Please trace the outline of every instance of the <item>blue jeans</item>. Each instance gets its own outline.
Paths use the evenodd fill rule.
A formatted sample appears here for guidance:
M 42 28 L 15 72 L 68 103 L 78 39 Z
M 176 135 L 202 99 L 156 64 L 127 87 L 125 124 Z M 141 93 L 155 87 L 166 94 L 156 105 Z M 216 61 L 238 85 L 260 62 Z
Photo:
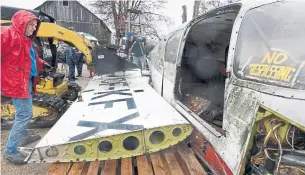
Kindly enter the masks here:
M 16 112 L 15 115 L 14 123 L 9 135 L 8 140 L 6 147 L 6 153 L 9 154 L 15 154 L 18 152 L 17 149 L 19 142 L 28 135 L 27 127 L 32 118 L 33 115 L 32 104 L 33 91 L 32 86 L 32 82 L 30 79 L 29 83 L 29 87 L 30 97 L 25 99 L 19 98 L 12 98 L 12 99 L 14 106 Z
M 82 60 L 80 60 L 79 62 L 78 60 L 77 67 L 78 75 L 82 75 L 82 71 L 83 65 L 84 64 Z
M 75 61 L 71 61 L 67 62 L 69 70 L 68 76 L 68 80 L 71 81 L 75 81 L 75 68 L 76 66 Z

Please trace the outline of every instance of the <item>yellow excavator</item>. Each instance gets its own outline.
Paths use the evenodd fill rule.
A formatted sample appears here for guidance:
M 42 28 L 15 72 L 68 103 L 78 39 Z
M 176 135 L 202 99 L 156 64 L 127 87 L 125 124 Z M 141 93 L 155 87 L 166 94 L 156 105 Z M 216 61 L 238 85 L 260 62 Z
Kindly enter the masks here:
M 61 73 L 56 72 L 55 68 L 57 60 L 57 55 L 59 43 L 61 41 L 71 46 L 76 48 L 83 53 L 86 58 L 86 63 L 90 65 L 92 58 L 89 47 L 94 48 L 93 47 L 90 41 L 76 32 L 66 28 L 57 25 L 55 19 L 48 15 L 42 12 L 33 10 L 28 10 L 38 17 L 41 21 L 35 42 L 40 48 L 39 56 L 50 64 L 52 68 L 45 67 L 39 74 L 39 82 L 36 87 L 38 94 L 33 97 L 33 118 L 29 125 L 29 128 L 41 128 L 50 127 L 55 124 L 60 117 L 67 110 L 70 101 L 75 101 L 81 88 L 76 84 L 72 84 L 65 80 L 65 75 Z M 3 130 L 12 128 L 15 111 L 11 98 L 1 96 L 1 129 Z M 11 18 L 20 8 L 1 6 L 1 26 L 7 26 L 11 25 Z

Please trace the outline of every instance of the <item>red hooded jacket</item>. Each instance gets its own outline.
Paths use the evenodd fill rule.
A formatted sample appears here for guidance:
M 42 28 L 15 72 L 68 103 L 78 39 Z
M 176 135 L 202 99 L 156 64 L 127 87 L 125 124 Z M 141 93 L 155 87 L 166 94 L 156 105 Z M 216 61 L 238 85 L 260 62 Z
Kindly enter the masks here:
M 29 82 L 30 78 L 31 64 L 30 49 L 32 45 L 38 31 L 40 22 L 35 15 L 25 10 L 21 10 L 16 12 L 12 18 L 12 22 L 11 26 L 7 27 L 1 27 L 1 91 L 4 96 L 16 98 L 29 98 Z M 36 30 L 31 37 L 26 37 L 25 32 L 27 25 L 27 23 L 33 19 L 37 19 L 38 23 L 37 24 Z M 43 65 L 43 61 L 39 58 L 36 49 L 36 60 L 37 72 L 39 72 Z M 33 83 L 34 92 L 36 93 L 36 87 L 38 80 L 38 76 L 36 76 Z

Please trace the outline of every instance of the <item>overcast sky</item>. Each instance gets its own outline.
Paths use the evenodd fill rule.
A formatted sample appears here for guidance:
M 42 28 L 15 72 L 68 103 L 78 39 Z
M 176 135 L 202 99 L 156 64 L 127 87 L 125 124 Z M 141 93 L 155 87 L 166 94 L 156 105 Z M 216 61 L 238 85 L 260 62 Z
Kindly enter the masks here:
M 169 16 L 174 21 L 174 25 L 172 26 L 170 26 L 169 30 L 176 27 L 182 23 L 182 5 L 187 5 L 188 15 L 188 20 L 190 20 L 192 16 L 192 12 L 193 4 L 194 0 L 168 0 L 167 8 L 166 9 L 165 8 L 163 13 Z M 11 6 L 16 7 L 28 9 L 32 9 L 38 6 L 44 2 L 46 0 L 1 0 L 1 5 Z M 80 1 L 84 3 L 83 4 L 89 1 L 90 0 L 82 0 Z M 169 31 L 166 29 L 163 30 L 164 34 L 165 34 Z

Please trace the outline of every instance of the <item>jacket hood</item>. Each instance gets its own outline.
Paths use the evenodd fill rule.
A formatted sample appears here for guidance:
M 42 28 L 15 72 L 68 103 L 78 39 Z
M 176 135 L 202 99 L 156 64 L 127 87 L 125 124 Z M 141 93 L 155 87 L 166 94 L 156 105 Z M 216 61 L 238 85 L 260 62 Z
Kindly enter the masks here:
M 34 19 L 38 20 L 37 21 L 37 25 L 36 29 L 33 34 L 33 35 L 29 37 L 32 39 L 37 35 L 38 28 L 39 30 L 40 21 L 34 14 L 25 10 L 18 10 L 20 11 L 16 12 L 12 18 L 12 26 L 20 35 L 24 35 L 28 22 Z

